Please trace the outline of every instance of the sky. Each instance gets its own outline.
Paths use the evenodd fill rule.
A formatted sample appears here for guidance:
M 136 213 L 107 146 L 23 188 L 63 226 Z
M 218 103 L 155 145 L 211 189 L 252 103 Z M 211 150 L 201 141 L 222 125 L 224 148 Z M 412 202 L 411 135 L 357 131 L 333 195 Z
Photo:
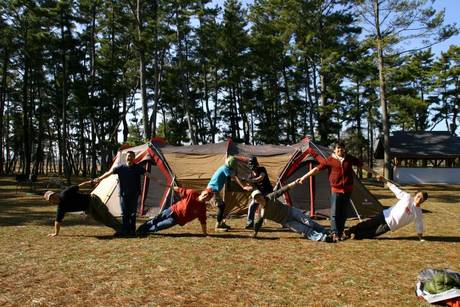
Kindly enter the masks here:
M 449 24 L 456 23 L 459 28 L 460 16 L 460 0 L 436 0 L 432 6 L 437 10 L 445 9 L 445 22 Z M 460 45 L 460 34 L 459 34 L 445 41 L 433 46 L 432 49 L 433 53 L 438 57 L 442 51 L 447 51 L 450 45 Z M 443 122 L 439 123 L 433 130 L 448 130 Z M 218 4 L 221 8 L 226 0 L 213 0 L 213 4 Z M 254 2 L 254 0 L 239 0 L 246 6 Z M 160 114 L 158 114 L 158 122 L 162 121 Z
M 460 17 L 460 0 L 435 0 L 433 7 L 437 10 L 445 9 L 445 23 L 456 23 L 459 27 Z M 438 56 L 442 51 L 447 51 L 450 45 L 460 45 L 460 34 L 459 34 L 449 39 L 432 47 L 432 51 Z M 213 4 L 218 4 L 221 8 L 226 0 L 213 0 Z M 246 6 L 254 2 L 254 0 L 239 0 Z
M 457 26 L 459 26 L 458 22 L 460 21 L 460 0 L 437 0 L 433 6 L 438 10 L 445 9 L 445 21 L 448 23 L 457 23 Z M 443 51 L 447 51 L 450 45 L 460 45 L 460 34 L 459 34 L 437 45 L 432 48 L 433 52 L 438 55 Z

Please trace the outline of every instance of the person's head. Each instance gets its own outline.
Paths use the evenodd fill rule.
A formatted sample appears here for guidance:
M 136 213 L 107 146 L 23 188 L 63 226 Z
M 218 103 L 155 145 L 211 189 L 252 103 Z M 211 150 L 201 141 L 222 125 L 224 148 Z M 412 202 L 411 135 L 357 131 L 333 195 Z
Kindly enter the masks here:
M 234 156 L 229 155 L 226 159 L 225 165 L 232 169 L 232 170 L 236 170 L 237 166 L 237 162 Z
M 334 152 L 337 156 L 342 158 L 343 157 L 345 156 L 346 152 L 345 146 L 344 142 L 340 141 L 337 141 L 334 145 Z
M 265 206 L 266 202 L 265 198 L 261 192 L 262 191 L 256 190 L 254 190 L 251 194 L 251 195 L 255 202 L 262 206 L 263 207 Z
M 131 165 L 134 164 L 135 157 L 135 153 L 132 151 L 128 151 L 126 155 L 126 162 L 129 167 Z
M 254 170 L 259 166 L 257 158 L 255 156 L 251 156 L 248 162 L 248 167 L 252 170 Z
M 60 201 L 59 194 L 55 192 L 51 191 L 46 191 L 43 196 L 48 202 L 54 205 L 58 205 Z
M 213 189 L 206 188 L 208 189 L 203 190 L 198 197 L 198 201 L 201 202 L 206 202 L 210 200 L 213 196 L 214 194 L 212 190 Z
M 424 191 L 417 191 L 415 194 L 414 199 L 415 205 L 418 206 L 422 204 L 422 203 L 428 199 L 428 193 Z

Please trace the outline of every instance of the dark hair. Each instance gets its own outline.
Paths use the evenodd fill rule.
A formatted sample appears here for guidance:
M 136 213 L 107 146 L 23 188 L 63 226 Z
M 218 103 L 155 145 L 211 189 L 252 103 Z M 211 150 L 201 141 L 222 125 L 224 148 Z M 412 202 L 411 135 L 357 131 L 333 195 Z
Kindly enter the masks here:
M 339 140 L 334 143 L 334 148 L 338 148 L 338 147 L 346 149 L 345 148 L 345 143 L 343 141 Z
M 429 196 L 427 192 L 418 190 L 416 193 L 416 194 L 421 193 L 422 193 L 424 200 L 425 201 L 427 200 Z
M 134 151 L 130 151 L 132 150 L 128 151 L 127 150 L 127 155 L 131 155 L 129 154 L 135 155 Z
M 257 158 L 255 156 L 251 156 L 249 159 L 248 164 L 249 168 L 253 170 L 253 169 L 257 168 L 258 164 Z

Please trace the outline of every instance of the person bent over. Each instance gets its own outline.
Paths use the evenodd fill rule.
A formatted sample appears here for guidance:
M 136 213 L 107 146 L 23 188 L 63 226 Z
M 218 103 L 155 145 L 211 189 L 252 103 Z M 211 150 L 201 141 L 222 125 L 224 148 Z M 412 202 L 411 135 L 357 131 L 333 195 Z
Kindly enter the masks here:
M 227 156 L 225 164 L 218 168 L 211 178 L 206 188 L 213 192 L 214 196 L 212 200 L 212 204 L 217 208 L 215 231 L 227 231 L 230 227 L 225 223 L 224 218 L 225 203 L 219 193 L 222 190 L 228 179 L 232 179 L 243 189 L 249 191 L 251 188 L 242 184 L 236 175 L 237 165 L 236 159 L 232 156 Z
M 211 190 L 207 189 L 200 193 L 192 189 L 174 187 L 175 192 L 179 193 L 181 199 L 170 207 L 164 210 L 159 214 L 157 216 L 141 225 L 137 230 L 137 235 L 144 235 L 152 233 L 178 225 L 183 226 L 196 218 L 198 218 L 201 224 L 203 234 L 207 236 L 206 217 L 206 202 L 212 198 L 213 194 Z
M 109 227 L 113 228 L 116 232 L 120 231 L 122 224 L 109 212 L 107 207 L 102 202 L 98 196 L 82 193 L 78 190 L 81 187 L 94 181 L 86 181 L 76 186 L 72 186 L 65 189 L 62 192 L 58 193 L 51 191 L 47 191 L 44 193 L 44 197 L 48 202 L 57 206 L 56 218 L 54 225 L 54 233 L 49 234 L 49 236 L 54 237 L 59 235 L 62 222 L 66 213 L 69 212 L 78 212 L 83 211 L 92 217 L 97 221 Z
M 286 186 L 271 193 L 265 196 L 263 196 L 261 192 L 257 190 L 253 191 L 252 194 L 256 201 L 261 207 L 261 214 L 254 227 L 255 231 L 253 237 L 256 237 L 263 223 L 263 219 L 268 219 L 286 226 L 295 232 L 300 233 L 304 237 L 314 241 L 332 242 L 332 238 L 328 235 L 326 230 L 320 225 L 311 219 L 300 209 L 293 207 L 288 207 L 280 201 L 278 199 L 281 195 L 295 186 L 298 182 L 292 182 Z
M 398 202 L 393 206 L 384 210 L 379 214 L 352 227 L 344 231 L 346 238 L 361 239 L 373 238 L 381 235 L 389 231 L 394 231 L 407 225 L 415 221 L 416 230 L 419 240 L 423 241 L 423 220 L 421 204 L 429 198 L 427 192 L 420 191 L 416 192 L 413 196 L 402 190 L 388 181 L 387 186 L 393 192 L 398 199 Z

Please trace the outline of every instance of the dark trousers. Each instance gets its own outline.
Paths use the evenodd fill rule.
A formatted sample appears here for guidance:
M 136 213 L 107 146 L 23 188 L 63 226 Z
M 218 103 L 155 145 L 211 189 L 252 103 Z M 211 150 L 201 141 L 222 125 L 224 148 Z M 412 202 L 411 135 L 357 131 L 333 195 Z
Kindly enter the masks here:
M 248 208 L 247 221 L 247 225 L 250 225 L 254 223 L 255 219 L 255 215 L 257 210 L 259 206 L 259 204 L 254 201 L 252 201 L 249 206 Z
M 350 233 L 355 233 L 355 239 L 363 239 L 372 238 L 383 234 L 391 230 L 385 220 L 383 212 L 382 212 L 377 215 L 371 218 L 357 224 L 357 225 L 353 226 L 349 229 Z
M 137 230 L 138 234 L 143 234 L 152 233 L 175 226 L 177 223 L 174 216 L 173 211 L 169 208 L 164 210 L 159 214 L 157 216 L 141 225 Z
M 125 234 L 134 235 L 136 228 L 136 219 L 138 200 L 138 193 L 133 195 L 122 195 L 121 198 L 122 223 L 122 233 Z
M 223 221 L 224 218 L 225 204 L 223 200 L 218 192 L 215 192 L 214 198 L 211 201 L 214 207 L 215 205 L 216 209 L 216 219 L 219 224 Z
M 343 193 L 331 192 L 331 231 L 336 234 L 340 236 L 342 235 L 347 217 L 347 210 L 350 205 L 350 201 L 351 193 Z

